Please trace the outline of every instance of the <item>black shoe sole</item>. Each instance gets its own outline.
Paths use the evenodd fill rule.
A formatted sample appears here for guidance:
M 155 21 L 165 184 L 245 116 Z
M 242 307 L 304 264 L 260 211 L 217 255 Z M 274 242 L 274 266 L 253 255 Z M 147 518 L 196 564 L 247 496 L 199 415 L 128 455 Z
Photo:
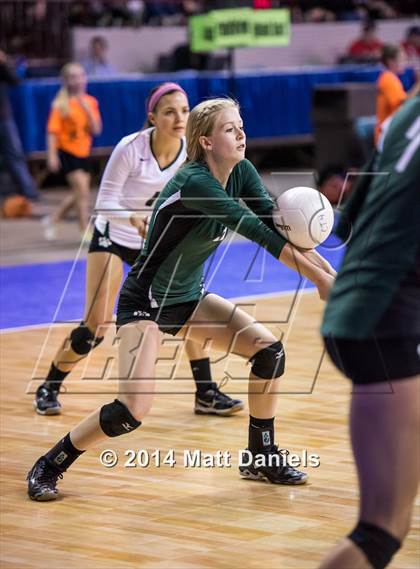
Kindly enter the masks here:
M 34 495 L 27 494 L 31 500 L 40 502 L 43 501 L 52 501 L 57 499 L 58 497 L 58 493 L 45 493 L 43 494 L 34 496 Z
M 245 406 L 241 403 L 234 406 L 228 409 L 220 410 L 213 408 L 207 408 L 196 404 L 194 409 L 194 413 L 198 415 L 211 415 L 224 416 L 228 416 L 243 410 Z
M 44 410 L 39 409 L 39 408 L 36 401 L 34 401 L 33 404 L 34 409 L 36 413 L 43 416 L 48 415 L 57 415 L 61 414 L 61 407 L 56 407 L 48 408 Z
M 239 469 L 240 475 L 245 478 L 250 480 L 261 481 L 267 481 L 273 484 L 290 485 L 302 485 L 306 483 L 308 479 L 308 477 L 298 479 L 294 481 L 293 480 L 287 481 L 281 481 L 271 480 L 264 474 L 260 472 L 253 472 L 247 468 L 243 470 Z

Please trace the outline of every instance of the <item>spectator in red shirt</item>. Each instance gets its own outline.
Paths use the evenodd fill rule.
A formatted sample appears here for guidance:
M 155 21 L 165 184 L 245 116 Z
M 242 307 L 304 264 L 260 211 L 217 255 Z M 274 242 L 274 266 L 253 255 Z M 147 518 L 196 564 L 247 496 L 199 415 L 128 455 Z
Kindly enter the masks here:
M 405 53 L 409 64 L 412 63 L 415 65 L 419 63 L 420 55 L 420 26 L 411 26 L 407 31 L 405 40 L 400 44 Z
M 353 60 L 364 61 L 370 61 L 375 60 L 379 61 L 383 44 L 375 35 L 376 27 L 375 22 L 371 20 L 363 23 L 363 28 L 362 35 L 350 45 L 348 54 Z

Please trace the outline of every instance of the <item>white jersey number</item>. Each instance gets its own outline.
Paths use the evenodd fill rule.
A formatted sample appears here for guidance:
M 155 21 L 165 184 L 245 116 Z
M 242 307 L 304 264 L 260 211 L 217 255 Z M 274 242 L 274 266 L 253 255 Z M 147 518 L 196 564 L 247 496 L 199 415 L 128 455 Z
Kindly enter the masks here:
M 402 173 L 406 168 L 412 157 L 413 157 L 420 145 L 420 117 L 418 117 L 408 130 L 406 133 L 406 137 L 411 141 L 407 146 L 401 156 L 397 163 L 395 168 L 397 172 Z

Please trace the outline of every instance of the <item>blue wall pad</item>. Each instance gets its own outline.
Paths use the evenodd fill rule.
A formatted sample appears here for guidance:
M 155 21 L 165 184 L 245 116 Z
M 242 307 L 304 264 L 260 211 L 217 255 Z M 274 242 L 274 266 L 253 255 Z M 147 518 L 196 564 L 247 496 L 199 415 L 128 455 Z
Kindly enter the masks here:
M 9 267 L 1 267 L 0 272 L 0 282 L 2 293 L 2 301 L 0 307 L 0 329 L 77 320 L 82 318 L 84 305 L 86 260 L 53 263 L 24 265 Z M 272 256 L 255 244 L 247 241 L 227 241 L 220 245 L 213 257 L 207 262 L 206 273 L 207 290 L 228 298 L 236 298 L 294 291 L 302 286 L 299 275 L 275 260 Z M 342 257 L 343 251 L 331 236 L 318 250 L 324 256 L 337 268 Z M 305 288 L 311 287 L 311 283 L 306 283 Z

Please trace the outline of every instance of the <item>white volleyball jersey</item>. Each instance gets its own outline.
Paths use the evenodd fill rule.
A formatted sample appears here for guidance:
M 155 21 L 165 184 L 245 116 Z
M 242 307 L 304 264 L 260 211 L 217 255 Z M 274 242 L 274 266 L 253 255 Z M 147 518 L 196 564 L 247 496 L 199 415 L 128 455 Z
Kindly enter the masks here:
M 186 147 L 185 138 L 180 141 L 181 145 L 179 153 L 171 164 L 165 168 L 161 169 L 153 153 L 151 146 L 151 134 L 155 127 L 151 127 L 143 131 L 131 134 L 123 138 L 114 149 L 106 166 L 101 182 L 95 208 L 97 216 L 95 225 L 100 232 L 104 233 L 108 223 L 109 231 L 109 238 L 117 244 L 133 249 L 140 249 L 143 242 L 136 229 L 130 222 L 130 217 L 134 211 L 150 216 L 157 195 L 174 175 L 186 158 Z

